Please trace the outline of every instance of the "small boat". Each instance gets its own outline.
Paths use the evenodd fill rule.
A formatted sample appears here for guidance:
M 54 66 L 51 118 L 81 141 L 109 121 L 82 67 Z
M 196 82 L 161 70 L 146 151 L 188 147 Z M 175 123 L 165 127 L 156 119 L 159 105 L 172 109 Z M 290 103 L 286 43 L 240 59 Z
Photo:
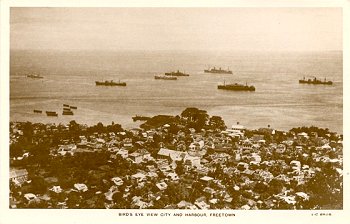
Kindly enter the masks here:
M 73 112 L 74 111 L 68 110 L 64 110 L 62 113 L 62 115 L 74 115 Z
M 70 109 L 77 109 L 77 107 L 75 106 L 70 106 Z
M 157 75 L 153 77 L 157 80 L 177 80 L 177 77 L 171 76 L 157 76 Z
M 63 108 L 63 111 L 70 111 L 72 109 L 68 108 Z
M 38 110 L 34 109 L 34 113 L 42 113 L 42 110 Z
M 57 112 L 51 111 L 46 111 L 46 115 L 49 116 L 56 116 L 57 117 L 58 116 Z
M 35 74 L 31 74 L 27 75 L 28 78 L 41 79 L 45 77 Z
M 67 104 L 63 104 L 63 107 L 71 107 Z

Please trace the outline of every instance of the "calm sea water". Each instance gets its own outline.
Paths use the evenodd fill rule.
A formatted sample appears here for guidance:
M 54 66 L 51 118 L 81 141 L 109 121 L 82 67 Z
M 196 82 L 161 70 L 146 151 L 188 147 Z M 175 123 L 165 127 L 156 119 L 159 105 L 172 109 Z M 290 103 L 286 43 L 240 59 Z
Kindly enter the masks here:
M 127 128 L 139 126 L 138 122 L 134 123 L 131 118 L 136 114 L 150 116 L 161 114 L 179 114 L 187 107 L 196 107 L 207 110 L 209 114 L 222 116 L 228 126 L 239 122 L 249 128 L 267 127 L 267 125 L 280 130 L 288 130 L 293 127 L 314 125 L 328 128 L 339 133 L 343 133 L 343 61 L 341 52 L 306 53 L 236 52 L 98 52 L 12 51 L 10 57 L 10 121 L 26 121 L 50 123 L 67 123 L 73 119 L 80 123 L 95 124 L 100 121 L 107 125 L 113 121 Z M 224 82 L 247 83 L 256 87 L 256 92 L 232 92 L 217 89 L 217 85 Z M 331 86 L 300 85 L 297 80 L 303 77 L 315 76 L 332 80 L 335 83 Z M 190 77 L 181 77 L 176 81 L 155 80 L 153 76 L 178 69 L 190 73 Z M 95 86 L 95 80 L 119 80 L 127 82 L 127 87 L 107 87 Z M 233 70 L 233 75 L 213 74 L 206 74 L 202 71 L 210 66 L 226 68 Z M 62 116 L 62 104 L 69 104 L 79 107 L 73 116 Z M 59 117 L 48 117 L 44 114 L 33 114 L 34 109 L 58 111 Z M 30 79 L 25 75 L 33 72 L 42 75 L 45 79 Z

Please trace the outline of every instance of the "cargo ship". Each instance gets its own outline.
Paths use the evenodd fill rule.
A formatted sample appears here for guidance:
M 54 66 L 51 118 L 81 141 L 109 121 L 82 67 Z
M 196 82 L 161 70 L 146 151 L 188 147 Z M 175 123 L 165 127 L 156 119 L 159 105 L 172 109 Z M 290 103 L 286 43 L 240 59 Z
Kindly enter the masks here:
M 215 68 L 217 67 L 214 67 L 211 69 L 204 70 L 205 73 L 209 73 L 220 74 L 233 74 L 231 70 L 229 70 L 229 67 L 227 70 L 221 69 L 221 67 L 218 69 Z
M 126 82 L 122 82 L 118 81 L 120 82 L 115 82 L 112 80 L 110 81 L 105 81 L 99 82 L 101 81 L 95 81 L 97 87 L 98 86 L 126 86 Z
M 175 72 L 165 73 L 165 76 L 189 76 L 189 74 L 183 73 L 178 70 Z
M 154 76 L 155 79 L 160 80 L 177 80 L 177 77 L 173 76 L 156 76 L 158 75 Z
M 236 83 L 234 84 L 226 84 L 225 81 L 223 85 L 218 85 L 218 89 L 228 90 L 233 91 L 255 91 L 255 87 L 253 86 L 248 86 L 247 84 L 245 85 Z
M 303 79 L 299 80 L 299 83 L 302 84 L 309 84 L 320 85 L 318 84 L 325 85 L 331 85 L 334 83 L 331 81 L 327 81 L 325 77 L 324 81 L 320 80 L 319 81 L 316 77 L 313 79 L 308 79 L 306 80 L 304 76 Z

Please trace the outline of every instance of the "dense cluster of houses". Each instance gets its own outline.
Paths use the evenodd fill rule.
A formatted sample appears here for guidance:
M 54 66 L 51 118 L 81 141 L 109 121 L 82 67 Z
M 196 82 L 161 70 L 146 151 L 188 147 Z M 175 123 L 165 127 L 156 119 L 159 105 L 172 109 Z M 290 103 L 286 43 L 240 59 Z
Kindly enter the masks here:
M 82 135 L 77 139 L 62 139 L 62 144 L 50 148 L 50 158 L 57 159 L 68 156 L 73 158 L 79 153 L 106 153 L 110 156 L 106 165 L 111 163 L 132 164 L 135 169 L 128 169 L 125 176 L 114 176 L 104 181 L 109 187 L 105 189 L 98 188 L 87 181 L 76 182 L 67 188 L 59 185 L 59 181 L 49 182 L 46 193 L 36 194 L 29 192 L 21 192 L 22 186 L 33 184 L 24 161 L 33 155 L 24 150 L 23 155 L 10 159 L 16 161 L 16 165 L 11 167 L 10 174 L 11 189 L 10 204 L 12 208 L 25 207 L 30 204 L 34 207 L 42 200 L 48 208 L 72 208 L 67 201 L 71 194 L 78 195 L 77 203 L 73 203 L 74 208 L 85 208 L 81 200 L 91 201 L 95 197 L 95 202 L 88 203 L 91 208 L 98 205 L 107 208 L 136 208 L 199 209 L 291 209 L 318 208 L 309 201 L 318 196 L 309 186 L 318 173 L 325 175 L 330 170 L 335 171 L 328 178 L 339 185 L 329 190 L 335 194 L 342 192 L 342 140 L 339 136 L 336 141 L 330 136 L 319 137 L 317 133 L 302 133 L 281 132 L 283 139 L 275 140 L 276 131 L 270 128 L 263 128 L 259 132 L 247 134 L 248 130 L 243 126 L 238 124 L 224 131 L 214 130 L 205 130 L 198 132 L 190 128 L 183 128 L 173 134 L 168 133 L 171 126 L 167 124 L 155 129 L 143 130 L 138 128 L 120 132 L 94 133 L 88 136 Z M 20 124 L 12 123 L 11 128 L 10 144 L 14 144 L 23 133 Z M 52 195 L 63 195 L 55 203 L 51 202 Z M 40 128 L 34 128 L 34 133 L 40 133 Z

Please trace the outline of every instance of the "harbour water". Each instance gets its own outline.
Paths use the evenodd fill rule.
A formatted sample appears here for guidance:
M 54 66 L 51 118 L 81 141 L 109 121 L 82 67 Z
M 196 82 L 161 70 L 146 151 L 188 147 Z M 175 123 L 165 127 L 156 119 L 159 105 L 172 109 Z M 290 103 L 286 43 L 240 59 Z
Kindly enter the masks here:
M 71 120 L 86 124 L 95 124 L 99 122 L 109 124 L 113 121 L 121 124 L 126 128 L 136 127 L 141 123 L 132 121 L 131 117 L 137 114 L 147 116 L 162 114 L 180 114 L 186 107 L 196 107 L 207 110 L 208 114 L 222 116 L 228 126 L 239 122 L 248 128 L 256 128 L 269 126 L 281 130 L 288 130 L 293 127 L 313 125 L 330 129 L 339 133 L 343 133 L 343 67 L 342 52 L 198 52 L 177 52 L 161 51 L 153 52 L 125 51 L 121 52 L 91 51 L 84 52 L 80 51 L 67 52 L 59 51 L 10 51 L 10 120 L 50 123 L 67 123 Z M 256 92 L 239 92 L 218 90 L 216 85 L 224 83 L 241 83 L 255 86 Z M 177 81 L 155 80 L 154 76 L 178 70 L 191 74 L 189 77 L 178 77 Z M 297 83 L 303 76 L 308 77 L 326 78 L 333 81 L 333 85 L 310 85 Z M 97 80 L 119 80 L 127 83 L 126 87 L 107 87 L 94 85 Z M 232 70 L 234 74 L 211 74 L 202 72 L 210 66 L 214 66 Z M 62 116 L 62 104 L 70 104 L 78 107 L 73 116 Z M 58 111 L 59 117 L 47 117 L 44 111 Z M 44 79 L 36 79 L 25 77 L 30 73 L 40 74 Z M 42 114 L 34 114 L 33 109 L 44 110 Z

